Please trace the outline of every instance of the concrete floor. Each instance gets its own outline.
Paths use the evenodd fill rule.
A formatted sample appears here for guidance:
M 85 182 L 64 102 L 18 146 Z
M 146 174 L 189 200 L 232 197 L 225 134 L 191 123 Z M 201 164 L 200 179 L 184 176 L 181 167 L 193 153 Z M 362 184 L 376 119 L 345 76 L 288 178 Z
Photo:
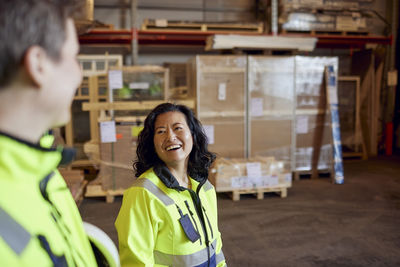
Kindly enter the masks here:
M 225 195 L 219 195 L 219 223 L 223 241 L 223 250 L 229 266 L 388 266 L 400 266 L 400 156 L 380 157 L 366 161 L 345 162 L 345 185 L 332 185 L 329 178 L 321 178 L 316 180 L 302 179 L 293 183 L 293 187 L 289 189 L 287 199 L 282 199 L 276 194 L 266 194 L 264 200 L 258 200 L 253 196 L 242 196 L 240 202 L 234 202 Z M 113 224 L 121 204 L 120 196 L 111 204 L 106 204 L 104 199 L 86 199 L 81 203 L 80 209 L 83 219 L 98 226 L 108 233 L 116 244 L 117 236 Z

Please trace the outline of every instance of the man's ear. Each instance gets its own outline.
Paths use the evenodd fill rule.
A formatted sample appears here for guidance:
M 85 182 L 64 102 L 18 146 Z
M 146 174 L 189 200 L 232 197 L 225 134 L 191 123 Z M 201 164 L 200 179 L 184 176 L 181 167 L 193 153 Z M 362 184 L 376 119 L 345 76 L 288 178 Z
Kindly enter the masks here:
M 27 74 L 35 85 L 39 88 L 43 86 L 47 78 L 47 73 L 49 69 L 49 59 L 44 49 L 38 46 L 31 46 L 26 52 L 24 59 L 24 67 Z

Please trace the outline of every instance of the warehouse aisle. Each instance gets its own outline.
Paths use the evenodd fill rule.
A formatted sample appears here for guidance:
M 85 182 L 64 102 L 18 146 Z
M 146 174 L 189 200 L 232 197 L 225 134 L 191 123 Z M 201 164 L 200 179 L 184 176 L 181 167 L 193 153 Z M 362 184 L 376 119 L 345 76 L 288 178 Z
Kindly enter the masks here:
M 304 179 L 295 182 L 284 200 L 273 194 L 266 196 L 264 200 L 257 200 L 252 196 L 242 196 L 240 202 L 234 202 L 225 195 L 219 195 L 220 230 L 223 236 L 224 251 L 229 266 L 369 266 L 400 266 L 400 157 L 381 157 L 365 161 L 345 162 L 345 185 L 332 185 L 327 177 L 316 180 Z M 113 225 L 121 203 L 121 198 L 116 198 L 115 203 L 109 204 L 101 199 L 85 199 L 79 208 L 84 220 L 95 224 L 107 232 L 116 243 L 117 235 Z

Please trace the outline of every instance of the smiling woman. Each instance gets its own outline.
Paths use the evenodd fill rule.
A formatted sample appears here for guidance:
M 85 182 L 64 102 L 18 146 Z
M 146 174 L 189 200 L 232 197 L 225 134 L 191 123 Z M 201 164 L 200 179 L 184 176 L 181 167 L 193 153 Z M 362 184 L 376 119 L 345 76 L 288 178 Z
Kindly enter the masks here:
M 137 160 L 134 164 L 137 179 L 134 183 L 124 194 L 122 206 L 115 224 L 118 232 L 121 265 L 148 266 L 226 266 L 225 259 L 222 250 L 222 241 L 217 222 L 217 207 L 215 190 L 208 180 L 208 170 L 216 156 L 207 149 L 207 138 L 200 123 L 195 117 L 190 109 L 184 106 L 166 103 L 156 107 L 146 118 L 143 131 L 139 134 L 137 152 Z

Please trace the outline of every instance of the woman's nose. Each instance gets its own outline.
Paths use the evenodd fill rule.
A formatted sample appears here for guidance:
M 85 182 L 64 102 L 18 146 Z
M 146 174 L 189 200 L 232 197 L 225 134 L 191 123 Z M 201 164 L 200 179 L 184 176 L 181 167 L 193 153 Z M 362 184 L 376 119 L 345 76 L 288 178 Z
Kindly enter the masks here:
M 176 134 L 173 132 L 175 131 L 169 130 L 167 132 L 167 139 L 170 140 L 175 140 L 176 138 Z

